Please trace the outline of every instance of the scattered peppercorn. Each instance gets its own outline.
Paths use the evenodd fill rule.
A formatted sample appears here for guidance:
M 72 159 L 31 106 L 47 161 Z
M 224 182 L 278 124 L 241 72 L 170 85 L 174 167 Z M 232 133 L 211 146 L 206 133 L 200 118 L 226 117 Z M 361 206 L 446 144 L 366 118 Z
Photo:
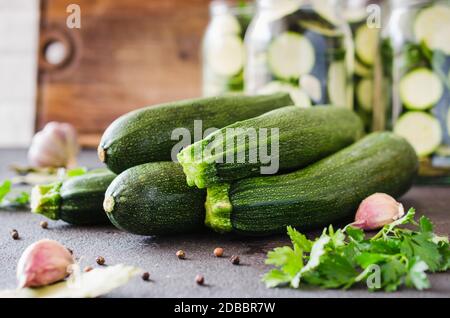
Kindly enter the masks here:
M 196 278 L 196 283 L 199 285 L 203 285 L 204 283 L 204 277 L 201 275 L 197 275 Z
M 97 264 L 99 265 L 103 265 L 105 264 L 105 260 L 104 257 L 100 256 L 99 255 L 96 259 Z
M 87 266 L 84 268 L 84 272 L 90 272 L 93 268 L 91 266 Z
M 18 240 L 19 238 L 19 234 L 17 230 L 13 229 L 11 232 L 11 236 L 14 240 Z
M 180 259 L 185 259 L 186 255 L 184 251 L 182 250 L 180 250 L 176 252 L 176 256 Z
M 150 276 L 149 272 L 144 272 L 142 275 L 142 279 L 145 281 L 149 281 L 150 280 Z
M 46 229 L 48 228 L 48 222 L 44 221 L 41 221 L 40 224 L 41 228 Z
M 230 258 L 230 262 L 234 265 L 239 265 L 240 261 L 239 256 L 234 255 Z
M 214 252 L 213 252 L 216 257 L 221 257 L 223 256 L 223 252 L 224 252 L 223 248 L 219 247 L 218 247 L 214 249 Z
M 72 256 L 73 254 L 73 250 L 69 248 L 67 248 L 67 249 Z

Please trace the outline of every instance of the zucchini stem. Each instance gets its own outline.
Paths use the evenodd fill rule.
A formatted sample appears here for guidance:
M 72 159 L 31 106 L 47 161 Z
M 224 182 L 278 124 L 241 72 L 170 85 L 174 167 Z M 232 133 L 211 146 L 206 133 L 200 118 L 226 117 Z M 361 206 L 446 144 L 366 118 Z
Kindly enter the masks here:
M 97 152 L 99 160 L 104 163 L 106 162 L 106 151 L 100 144 L 97 149 Z
M 60 190 L 63 182 L 55 182 L 50 184 L 44 185 L 38 185 L 33 188 L 31 194 L 31 202 L 30 202 L 32 213 L 40 214 L 50 219 L 55 220 L 59 220 L 59 216 L 61 203 L 61 199 Z
M 115 203 L 114 197 L 110 196 L 106 196 L 103 203 L 103 207 L 106 212 L 109 213 L 113 212 Z
M 232 232 L 231 213 L 233 208 L 231 203 L 229 197 L 228 193 L 230 186 L 229 184 L 220 184 L 207 189 L 207 197 L 205 205 L 206 211 L 205 225 L 217 232 L 222 233 Z

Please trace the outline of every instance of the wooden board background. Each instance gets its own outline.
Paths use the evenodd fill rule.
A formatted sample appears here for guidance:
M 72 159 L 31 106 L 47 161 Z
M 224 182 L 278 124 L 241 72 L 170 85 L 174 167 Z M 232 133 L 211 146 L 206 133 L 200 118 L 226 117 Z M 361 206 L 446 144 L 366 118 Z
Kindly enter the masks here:
M 41 0 L 41 9 L 38 90 L 36 129 L 40 129 L 48 122 L 53 120 L 72 123 L 78 130 L 82 145 L 96 146 L 100 135 L 110 122 L 120 115 L 134 109 L 147 105 L 184 98 L 199 96 L 201 81 L 200 49 L 201 39 L 208 20 L 208 0 L 79 0 L 75 2 L 81 7 L 81 29 L 69 29 L 66 25 L 67 14 L 66 9 L 73 0 Z M 67 60 L 56 66 L 49 65 L 44 58 L 44 52 L 48 43 L 56 40 L 62 42 L 68 50 Z

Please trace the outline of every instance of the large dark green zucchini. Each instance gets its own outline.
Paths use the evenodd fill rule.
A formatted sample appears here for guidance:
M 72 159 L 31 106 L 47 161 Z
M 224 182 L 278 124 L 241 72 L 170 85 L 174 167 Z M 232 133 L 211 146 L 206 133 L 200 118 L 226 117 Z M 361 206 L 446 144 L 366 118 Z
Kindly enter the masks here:
M 80 176 L 70 178 L 61 182 L 56 182 L 51 184 L 35 186 L 32 191 L 31 200 L 31 204 L 32 212 L 43 215 L 53 220 L 62 220 L 70 224 L 79 225 L 108 224 L 110 223 L 102 207 L 105 191 L 117 175 L 106 169 L 98 169 Z
M 279 171 L 294 170 L 315 162 L 353 143 L 362 137 L 364 133 L 363 123 L 357 115 L 350 110 L 339 107 L 325 107 L 301 108 L 294 106 L 287 106 L 264 114 L 260 116 L 232 124 L 209 135 L 204 139 L 188 147 L 179 153 L 178 160 L 182 164 L 189 185 L 195 185 L 199 188 L 209 187 L 215 184 L 241 179 L 262 174 L 274 174 Z M 267 144 L 267 150 L 263 152 L 263 161 L 260 155 L 261 137 Z M 273 129 L 278 129 L 278 137 L 269 132 Z M 278 144 L 270 142 L 275 136 L 278 140 Z M 272 162 L 267 162 L 270 157 Z M 264 172 L 262 168 L 269 170 Z
M 358 142 L 304 169 L 284 175 L 250 178 L 231 183 L 209 188 L 206 205 L 206 225 L 222 233 L 233 231 L 248 235 L 260 235 L 283 232 L 288 225 L 304 229 L 324 226 L 354 216 L 356 209 L 362 200 L 373 193 L 382 192 L 397 197 L 406 192 L 410 187 L 418 167 L 418 161 L 414 150 L 406 140 L 389 132 L 371 134 Z
M 204 205 L 206 192 L 198 189 L 187 187 L 181 165 L 171 162 L 160 162 L 140 165 L 129 169 L 119 175 L 108 188 L 105 195 L 104 206 L 106 213 L 113 224 L 120 229 L 136 234 L 151 235 L 183 233 L 199 230 L 203 227 L 205 214 Z
M 99 158 L 114 172 L 119 173 L 131 167 L 144 163 L 171 160 L 181 148 L 173 152 L 173 148 L 177 145 L 180 135 L 173 131 L 177 128 L 187 128 L 194 139 L 194 120 L 201 120 L 200 135 L 208 128 L 221 128 L 237 121 L 254 117 L 277 108 L 294 104 L 287 93 L 278 93 L 273 95 L 257 96 L 225 96 L 186 100 L 149 107 L 130 112 L 114 121 L 106 130 L 101 140 L 98 150 Z M 172 140 L 172 133 L 175 133 L 174 140 Z M 187 145 L 194 141 L 188 140 Z

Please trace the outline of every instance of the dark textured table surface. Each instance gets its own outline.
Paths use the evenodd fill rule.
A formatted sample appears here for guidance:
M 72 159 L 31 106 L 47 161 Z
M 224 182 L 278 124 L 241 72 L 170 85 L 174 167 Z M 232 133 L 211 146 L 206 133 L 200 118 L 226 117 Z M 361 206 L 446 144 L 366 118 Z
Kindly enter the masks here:
M 402 290 L 395 293 L 387 293 L 381 292 L 371 293 L 361 289 L 345 291 L 309 289 L 305 290 L 273 289 L 266 289 L 260 281 L 261 276 L 270 268 L 264 264 L 265 254 L 272 248 L 283 245 L 288 242 L 284 235 L 261 238 L 244 239 L 237 237 L 222 236 L 210 233 L 172 237 L 145 237 L 128 234 L 111 227 L 74 227 L 60 221 L 50 222 L 47 230 L 42 229 L 39 224 L 44 218 L 25 211 L 10 212 L 0 211 L 0 289 L 15 288 L 15 269 L 18 258 L 26 246 L 42 238 L 56 239 L 72 249 L 77 257 L 81 257 L 81 266 L 95 265 L 95 258 L 100 255 L 105 257 L 107 264 L 115 264 L 122 263 L 137 266 L 151 273 L 152 282 L 144 282 L 137 276 L 129 284 L 114 291 L 108 296 L 117 297 L 217 297 L 221 298 L 246 297 L 450 297 L 450 272 L 430 275 L 432 288 L 426 291 Z M 415 187 L 401 199 L 406 207 L 415 206 L 419 214 L 426 214 L 435 222 L 437 232 L 448 235 L 450 231 L 450 187 Z M 13 175 L 7 168 L 12 163 L 25 163 L 25 150 L 0 150 L 0 180 Z M 83 152 L 80 163 L 89 167 L 99 166 L 94 152 Z M 226 257 L 216 258 L 211 254 L 216 246 L 224 247 Z M 235 267 L 227 260 L 232 254 L 240 255 L 241 265 Z M 205 276 L 205 286 L 197 286 L 194 279 L 198 273 Z M 187 260 L 178 260 L 174 253 L 181 248 L 187 253 Z M 13 227 L 19 231 L 21 239 L 16 241 L 12 240 L 9 233 Z

